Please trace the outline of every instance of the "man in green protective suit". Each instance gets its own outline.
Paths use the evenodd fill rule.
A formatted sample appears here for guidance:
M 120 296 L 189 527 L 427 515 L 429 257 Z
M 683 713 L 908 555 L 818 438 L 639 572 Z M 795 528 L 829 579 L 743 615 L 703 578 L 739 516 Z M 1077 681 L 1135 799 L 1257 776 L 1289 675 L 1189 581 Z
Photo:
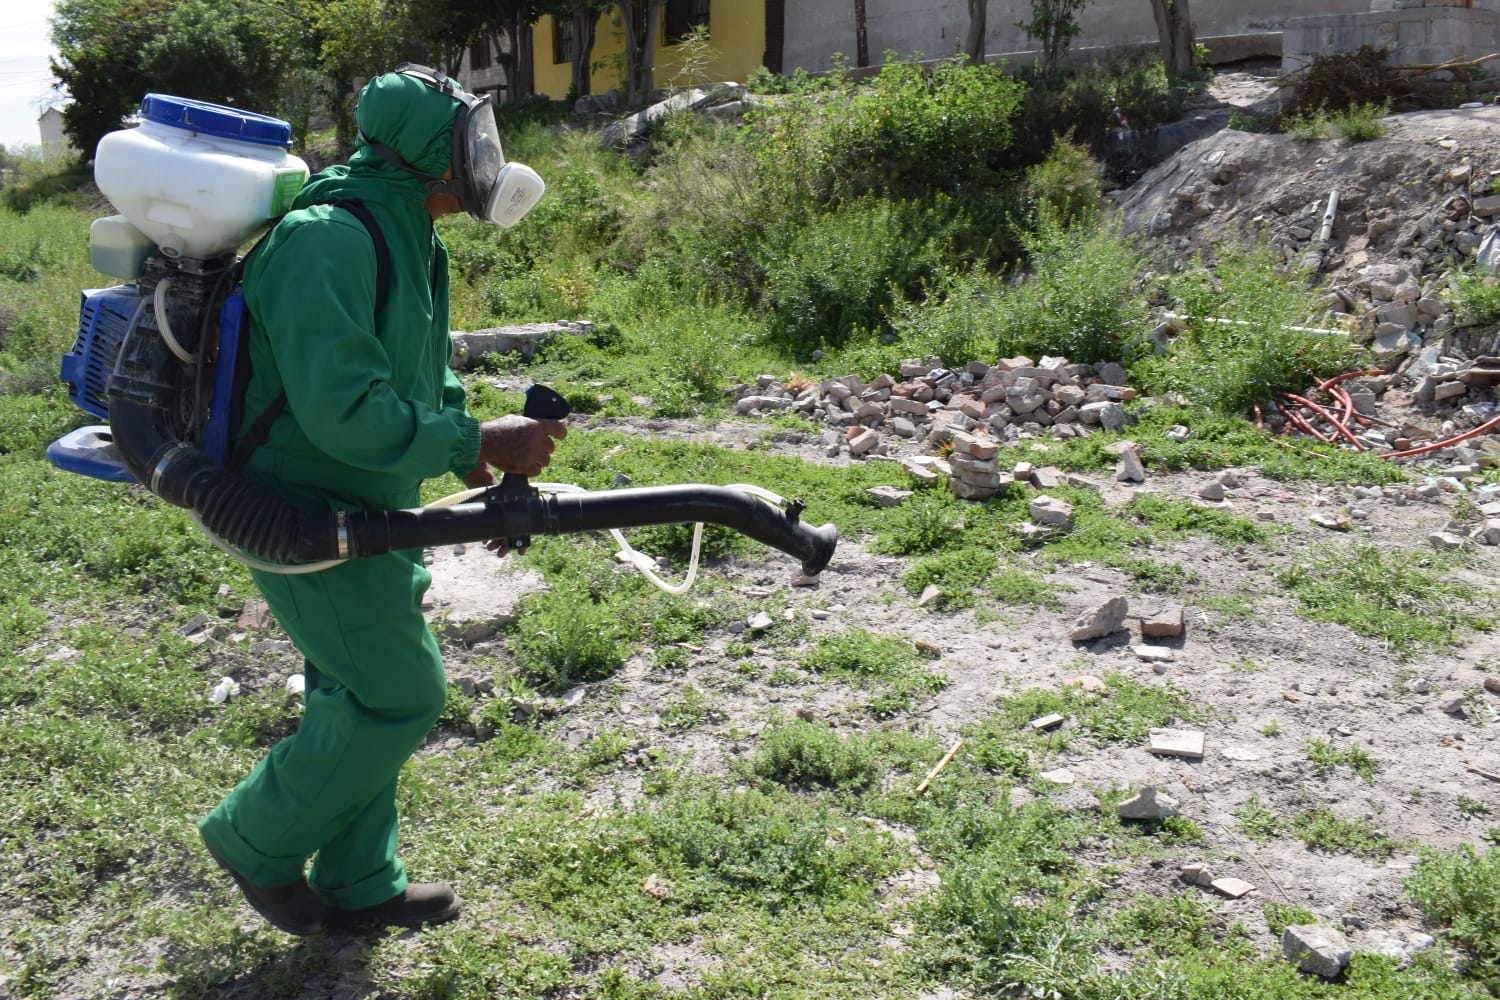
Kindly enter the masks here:
M 252 254 L 244 274 L 252 372 L 245 399 L 246 424 L 269 423 L 243 472 L 308 511 L 417 507 L 421 481 L 453 472 L 471 486 L 492 485 L 495 470 L 535 476 L 548 462 L 563 423 L 512 416 L 480 423 L 466 412 L 463 387 L 449 370 L 448 255 L 432 224 L 441 215 L 460 211 L 508 226 L 541 196 L 541 180 L 525 166 L 503 162 L 491 108 L 431 69 L 403 66 L 370 82 L 361 93 L 356 114 L 362 144 L 346 165 L 319 172 L 305 186 L 292 210 Z M 422 743 L 445 705 L 446 679 L 438 648 L 419 606 L 430 579 L 419 550 L 346 560 L 321 572 L 289 576 L 252 570 L 256 585 L 305 658 L 305 712 L 297 733 L 279 743 L 199 824 L 204 843 L 256 911 L 281 930 L 300 935 L 336 927 L 416 926 L 457 917 L 459 899 L 446 883 L 410 883 L 398 857 L 397 772 Z M 384 255 L 388 286 L 379 290 Z

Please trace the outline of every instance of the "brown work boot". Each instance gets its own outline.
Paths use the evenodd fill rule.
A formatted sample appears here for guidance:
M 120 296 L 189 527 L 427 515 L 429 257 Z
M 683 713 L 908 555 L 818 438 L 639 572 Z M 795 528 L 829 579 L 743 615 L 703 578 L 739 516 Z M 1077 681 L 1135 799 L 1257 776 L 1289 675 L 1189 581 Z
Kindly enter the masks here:
M 320 897 L 301 879 L 283 886 L 268 888 L 254 885 L 235 871 L 210 849 L 211 858 L 233 879 L 249 906 L 275 927 L 289 934 L 300 936 L 313 935 L 324 928 L 325 907 Z
M 366 930 L 389 926 L 415 927 L 446 922 L 456 918 L 460 912 L 460 901 L 453 889 L 444 882 L 408 884 L 403 893 L 377 905 L 355 910 L 342 910 L 330 908 L 326 911 L 327 926 L 353 930 Z

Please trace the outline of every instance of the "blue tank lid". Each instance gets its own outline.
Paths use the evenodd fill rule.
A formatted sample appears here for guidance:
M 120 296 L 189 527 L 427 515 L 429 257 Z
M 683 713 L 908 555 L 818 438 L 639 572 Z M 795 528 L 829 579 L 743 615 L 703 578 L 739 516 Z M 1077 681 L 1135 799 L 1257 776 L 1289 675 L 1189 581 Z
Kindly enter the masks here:
M 280 119 L 238 109 L 175 96 L 148 93 L 141 102 L 140 113 L 143 118 L 152 122 L 214 137 L 276 147 L 286 148 L 291 145 L 291 129 L 289 123 Z

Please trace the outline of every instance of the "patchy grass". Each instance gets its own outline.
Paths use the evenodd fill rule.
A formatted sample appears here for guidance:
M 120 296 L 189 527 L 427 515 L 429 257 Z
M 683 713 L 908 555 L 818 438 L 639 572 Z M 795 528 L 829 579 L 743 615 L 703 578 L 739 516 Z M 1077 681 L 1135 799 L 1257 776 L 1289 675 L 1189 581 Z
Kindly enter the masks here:
M 1452 646 L 1463 628 L 1491 628 L 1488 619 L 1474 614 L 1473 605 L 1478 596 L 1471 587 L 1445 579 L 1444 572 L 1452 566 L 1452 561 L 1429 552 L 1385 549 L 1366 543 L 1340 548 L 1326 548 L 1277 574 L 1277 581 L 1297 599 L 1300 614 L 1313 620 L 1345 625 L 1358 634 L 1375 639 L 1408 656 L 1423 648 Z

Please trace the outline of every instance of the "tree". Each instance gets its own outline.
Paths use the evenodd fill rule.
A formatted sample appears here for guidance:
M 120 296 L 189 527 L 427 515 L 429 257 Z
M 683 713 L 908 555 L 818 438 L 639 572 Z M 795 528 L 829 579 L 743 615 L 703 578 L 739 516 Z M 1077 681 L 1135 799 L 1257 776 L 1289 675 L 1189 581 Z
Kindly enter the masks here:
M 1030 21 L 1016 23 L 1029 38 L 1041 43 L 1041 55 L 1038 69 L 1044 76 L 1056 70 L 1067 51 L 1072 39 L 1080 33 L 1081 29 L 1076 20 L 1076 13 L 1084 7 L 1089 0 L 1031 0 L 1032 17 Z
M 1189 11 L 1189 0 L 1151 0 L 1151 6 L 1158 30 L 1161 58 L 1169 76 L 1181 77 L 1192 75 L 1196 68 L 1195 39 Z
M 57 53 L 50 65 L 52 73 L 73 99 L 63 110 L 64 131 L 85 162 L 91 161 L 100 137 L 119 128 L 124 118 L 135 110 L 141 98 L 150 90 L 150 80 L 141 67 L 140 53 L 151 40 L 164 32 L 172 5 L 170 0 L 141 0 L 123 7 L 117 0 L 58 0 L 50 36 Z
M 984 62 L 986 44 L 988 0 L 968 0 L 968 25 L 964 41 L 963 53 L 971 63 L 978 64 Z
M 617 0 L 616 5 L 622 20 L 625 33 L 627 100 L 632 105 L 645 104 L 654 88 L 654 64 L 661 20 L 661 12 L 666 0 Z
M 168 13 L 163 30 L 148 41 L 140 51 L 140 65 L 152 88 L 170 94 L 221 104 L 233 105 L 264 113 L 275 111 L 280 70 L 268 20 L 252 18 L 235 0 L 183 0 Z
M 403 0 L 301 0 L 301 11 L 312 31 L 316 46 L 318 67 L 325 80 L 325 96 L 335 123 L 337 142 L 340 149 L 352 149 L 354 103 L 356 82 L 387 72 L 403 61 L 429 62 L 434 52 L 431 42 L 424 43 L 412 16 L 413 8 Z

